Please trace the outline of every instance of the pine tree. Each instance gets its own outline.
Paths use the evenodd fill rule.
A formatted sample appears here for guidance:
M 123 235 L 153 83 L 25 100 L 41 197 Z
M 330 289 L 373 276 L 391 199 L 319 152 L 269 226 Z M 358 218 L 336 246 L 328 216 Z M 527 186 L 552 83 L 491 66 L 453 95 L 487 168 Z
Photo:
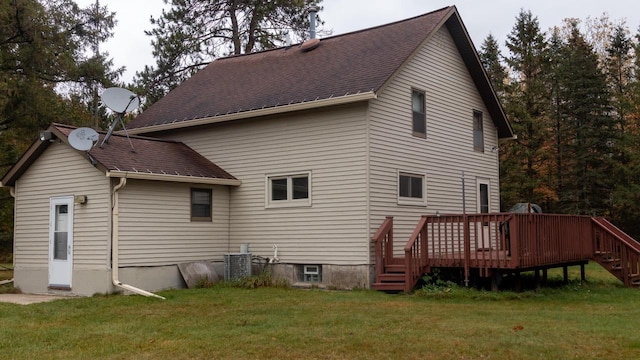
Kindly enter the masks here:
M 80 9 L 73 0 L 46 1 L 42 0 L 0 1 L 0 177 L 8 170 L 37 136 L 38 132 L 53 122 L 81 125 L 88 125 L 91 121 L 87 106 L 89 99 L 87 85 L 97 81 L 108 85 L 118 78 L 119 71 L 111 68 L 112 64 L 106 54 L 98 58 L 87 57 L 86 52 L 98 41 L 103 41 L 110 36 L 114 17 L 105 9 Z M 0 240 L 10 241 L 13 228 L 13 201 L 6 188 L 0 188 Z M 104 25 L 98 30 L 91 30 L 91 21 L 96 15 L 104 19 Z
M 502 200 L 504 205 L 509 206 L 517 202 L 534 202 L 546 204 L 555 196 L 545 181 L 548 170 L 547 152 L 545 147 L 548 136 L 545 111 L 548 107 L 549 96 L 545 70 L 548 58 L 547 45 L 544 34 L 540 29 L 537 18 L 529 11 L 522 10 L 518 16 L 506 43 L 509 53 L 505 60 L 512 74 L 505 98 L 505 109 L 517 136 L 517 140 L 508 142 L 501 146 L 501 178 Z
M 490 80 L 494 90 L 500 99 L 504 98 L 507 78 L 507 72 L 501 61 L 502 56 L 500 50 L 497 40 L 490 33 L 483 42 L 479 53 L 479 57 Z
M 611 116 L 610 96 L 605 75 L 599 67 L 598 57 L 578 29 L 577 23 L 570 23 L 571 32 L 562 49 L 562 55 L 557 74 L 559 86 L 558 93 L 561 100 L 560 117 L 565 130 L 561 137 L 560 149 L 564 156 L 561 170 L 562 186 L 558 189 L 560 207 L 564 212 L 571 213 L 606 215 L 610 207 L 613 185 L 611 174 L 614 168 L 613 147 L 618 143 L 615 118 Z

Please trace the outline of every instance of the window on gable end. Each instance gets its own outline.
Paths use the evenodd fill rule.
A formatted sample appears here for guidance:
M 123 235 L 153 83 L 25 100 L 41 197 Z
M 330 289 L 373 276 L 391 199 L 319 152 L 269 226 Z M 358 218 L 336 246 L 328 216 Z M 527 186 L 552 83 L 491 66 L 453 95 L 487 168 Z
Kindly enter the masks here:
M 191 221 L 212 221 L 212 189 L 205 189 L 191 188 Z
M 480 152 L 484 152 L 484 145 L 483 122 L 483 113 L 480 111 L 474 110 L 473 115 L 473 132 L 474 150 Z
M 414 136 L 426 138 L 426 115 L 425 92 L 413 89 L 412 92 L 412 131 Z

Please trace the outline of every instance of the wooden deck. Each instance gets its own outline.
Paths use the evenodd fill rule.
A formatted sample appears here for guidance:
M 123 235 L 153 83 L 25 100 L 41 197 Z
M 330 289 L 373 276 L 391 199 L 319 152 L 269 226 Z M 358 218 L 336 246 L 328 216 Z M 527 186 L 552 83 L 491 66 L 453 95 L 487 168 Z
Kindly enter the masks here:
M 497 273 L 518 272 L 579 264 L 584 264 L 590 260 L 597 261 L 629 286 L 640 286 L 640 244 L 628 236 L 604 219 L 580 216 L 548 214 L 496 213 L 489 214 L 423 216 L 404 247 L 404 257 L 394 256 L 393 218 L 387 217 L 372 240 L 375 244 L 376 278 L 374 288 L 381 290 L 410 291 L 421 277 L 433 268 L 462 268 L 466 279 L 467 283 L 472 270 L 482 277 L 489 277 Z

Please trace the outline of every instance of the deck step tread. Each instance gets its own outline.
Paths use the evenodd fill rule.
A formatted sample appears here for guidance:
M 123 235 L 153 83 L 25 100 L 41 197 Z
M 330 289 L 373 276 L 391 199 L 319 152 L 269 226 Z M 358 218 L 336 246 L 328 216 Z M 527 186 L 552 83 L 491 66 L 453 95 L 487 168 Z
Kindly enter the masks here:
M 403 273 L 387 273 L 379 276 L 379 282 L 404 282 L 405 280 L 405 274 Z
M 393 265 L 388 265 L 385 267 L 386 273 L 403 273 L 405 272 L 405 268 L 404 264 L 400 265 L 401 264 L 391 264 Z

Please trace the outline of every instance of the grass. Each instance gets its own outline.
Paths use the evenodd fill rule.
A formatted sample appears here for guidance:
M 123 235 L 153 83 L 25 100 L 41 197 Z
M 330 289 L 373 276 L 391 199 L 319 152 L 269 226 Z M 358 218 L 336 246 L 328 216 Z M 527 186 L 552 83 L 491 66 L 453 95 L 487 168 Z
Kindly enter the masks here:
M 371 291 L 326 291 L 263 287 L 251 289 L 219 285 L 203 289 L 162 291 L 165 301 L 137 296 L 98 296 L 24 306 L 0 303 L 0 354 L 2 358 L 75 359 L 98 358 L 117 359 L 192 358 L 241 359 L 251 358 L 270 359 L 568 359 L 640 358 L 640 329 L 634 320 L 640 318 L 640 290 L 622 288 L 620 283 L 592 264 L 587 269 L 588 285 L 573 279 L 568 285 L 560 285 L 561 272 L 549 271 L 550 287 L 518 293 L 506 291 L 496 293 L 445 286 L 435 287 L 409 295 L 392 295 Z

